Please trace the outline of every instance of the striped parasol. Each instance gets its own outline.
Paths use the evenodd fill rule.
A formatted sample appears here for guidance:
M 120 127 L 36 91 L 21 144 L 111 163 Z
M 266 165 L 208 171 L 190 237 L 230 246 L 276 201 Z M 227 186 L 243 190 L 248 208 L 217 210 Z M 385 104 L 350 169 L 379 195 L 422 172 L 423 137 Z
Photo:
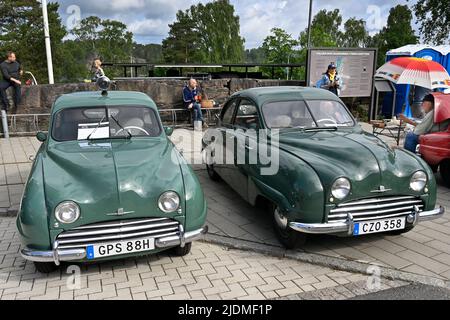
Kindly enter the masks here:
M 443 89 L 450 88 L 450 76 L 444 67 L 439 63 L 429 60 L 420 58 L 408 57 L 400 57 L 392 60 L 384 65 L 379 69 L 377 71 L 375 76 L 389 80 L 397 84 L 402 84 L 420 86 L 431 90 L 438 89 Z

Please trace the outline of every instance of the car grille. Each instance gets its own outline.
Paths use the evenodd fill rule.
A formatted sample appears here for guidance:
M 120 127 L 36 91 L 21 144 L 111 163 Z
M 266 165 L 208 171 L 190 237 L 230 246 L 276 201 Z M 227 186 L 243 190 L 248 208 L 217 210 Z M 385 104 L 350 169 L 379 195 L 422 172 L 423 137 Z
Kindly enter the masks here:
M 416 205 L 421 213 L 422 210 L 423 212 L 424 204 L 422 200 L 413 196 L 392 196 L 390 197 L 381 197 L 371 198 L 340 204 L 336 208 L 331 210 L 328 216 L 328 222 L 341 222 L 346 220 L 349 213 L 353 216 L 355 222 L 361 221 L 374 220 L 394 217 L 405 216 L 413 212 Z
M 179 222 L 168 218 L 151 218 L 145 219 L 128 220 L 100 223 L 80 227 L 65 231 L 57 236 L 58 246 L 59 249 L 65 249 L 84 248 L 90 245 L 113 242 L 142 237 L 160 238 L 179 234 Z

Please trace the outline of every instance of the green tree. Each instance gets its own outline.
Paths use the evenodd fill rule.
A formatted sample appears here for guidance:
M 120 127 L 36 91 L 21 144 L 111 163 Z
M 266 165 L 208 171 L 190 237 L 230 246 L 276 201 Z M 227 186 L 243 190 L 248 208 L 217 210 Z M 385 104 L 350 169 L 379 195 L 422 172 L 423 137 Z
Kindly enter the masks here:
M 418 0 L 416 4 L 413 7 L 417 20 L 421 25 L 419 29 L 425 41 L 437 45 L 450 44 L 450 17 L 449 0 Z
M 176 20 L 173 24 L 169 24 L 169 34 L 167 38 L 163 40 L 162 44 L 164 60 L 169 63 L 183 63 L 204 62 L 200 50 L 200 46 L 198 34 L 195 29 L 194 19 L 193 19 L 189 10 L 185 12 L 181 11 L 177 11 Z
M 263 43 L 262 48 L 264 51 L 266 58 L 265 62 L 271 64 L 281 63 L 284 64 L 294 62 L 296 59 L 296 53 L 297 55 L 296 47 L 300 43 L 284 30 L 279 28 L 273 28 L 270 35 L 266 37 Z M 284 78 L 287 71 L 281 68 L 277 68 L 275 74 L 276 78 Z
M 101 57 L 103 61 L 114 62 L 129 61 L 133 53 L 133 34 L 127 30 L 127 26 L 121 22 L 113 20 L 102 20 L 96 17 L 87 17 L 81 21 L 78 27 L 74 28 L 71 32 L 75 37 L 75 43 L 79 46 L 78 50 L 80 54 L 84 53 L 78 58 L 78 62 L 74 61 L 78 66 L 73 68 L 79 69 L 83 64 L 87 70 L 94 57 Z M 112 77 L 121 75 L 121 70 L 108 70 L 108 76 Z M 68 44 L 67 48 L 74 48 Z
M 386 26 L 370 40 L 369 45 L 379 49 L 378 60 L 378 65 L 381 66 L 385 61 L 387 51 L 409 44 L 417 44 L 418 39 L 411 25 L 412 19 L 412 11 L 405 5 L 397 5 L 397 7 L 391 8 Z
M 244 57 L 244 40 L 240 35 L 240 23 L 239 18 L 235 13 L 234 6 L 227 0 L 218 0 L 205 4 L 199 3 L 198 5 L 194 5 L 186 11 L 179 11 L 177 14 L 177 19 L 174 23 L 169 25 L 170 28 L 169 35 L 163 42 L 163 53 L 164 57 L 167 62 L 183 63 L 193 62 L 202 63 L 234 63 L 243 61 Z
M 3 57 L 6 50 L 11 50 L 16 52 L 26 71 L 31 71 L 36 77 L 39 83 L 44 83 L 48 81 L 48 74 L 47 65 L 41 4 L 37 1 L 13 0 L 0 0 L 0 50 Z M 64 58 L 62 46 L 62 39 L 66 36 L 67 32 L 62 24 L 58 11 L 59 7 L 59 3 L 48 3 L 48 12 L 54 68 L 55 81 L 59 81 L 65 72 L 61 62 Z
M 140 60 L 144 61 L 148 63 L 159 63 L 163 62 L 162 50 L 162 46 L 159 44 L 150 44 L 144 45 L 135 43 L 134 46 L 133 52 L 133 56 L 136 60 Z
M 369 38 L 369 35 L 367 31 L 365 22 L 363 19 L 349 18 L 344 24 L 344 32 L 342 36 L 341 45 L 345 47 L 359 47 L 363 48 L 367 46 Z
M 245 59 L 246 62 L 249 63 L 254 63 L 258 64 L 263 63 L 266 61 L 266 57 L 264 49 L 262 47 L 258 47 L 260 48 L 247 49 L 245 53 L 246 58 Z
M 342 23 L 342 17 L 338 8 L 332 11 L 328 11 L 324 9 L 318 12 L 314 17 L 311 26 L 311 47 L 336 47 L 340 42 L 342 38 L 342 32 L 340 31 L 340 27 Z M 306 49 L 308 41 L 308 28 L 301 32 L 299 41 L 301 46 Z

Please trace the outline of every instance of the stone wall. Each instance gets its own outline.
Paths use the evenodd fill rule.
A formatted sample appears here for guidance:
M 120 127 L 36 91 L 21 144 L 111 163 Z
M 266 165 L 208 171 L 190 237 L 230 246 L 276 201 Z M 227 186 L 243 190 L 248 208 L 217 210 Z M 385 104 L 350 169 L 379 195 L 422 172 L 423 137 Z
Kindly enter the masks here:
M 92 91 L 97 90 L 95 84 L 89 83 L 80 83 L 78 84 L 65 84 L 26 86 L 22 87 L 22 102 L 17 109 L 12 108 L 11 112 L 18 114 L 36 114 L 49 113 L 52 105 L 56 98 L 63 94 L 82 91 Z M 125 80 L 117 81 L 117 90 L 132 91 L 137 91 L 145 93 L 151 97 L 161 109 L 169 109 L 180 108 L 183 106 L 182 97 L 182 89 L 187 80 L 159 79 L 149 79 L 137 80 L 131 79 Z M 232 94 L 241 90 L 255 87 L 270 86 L 301 85 L 302 83 L 297 81 L 260 80 L 247 79 L 222 79 L 218 80 L 210 80 L 200 81 L 201 87 L 209 99 L 212 99 L 221 104 Z

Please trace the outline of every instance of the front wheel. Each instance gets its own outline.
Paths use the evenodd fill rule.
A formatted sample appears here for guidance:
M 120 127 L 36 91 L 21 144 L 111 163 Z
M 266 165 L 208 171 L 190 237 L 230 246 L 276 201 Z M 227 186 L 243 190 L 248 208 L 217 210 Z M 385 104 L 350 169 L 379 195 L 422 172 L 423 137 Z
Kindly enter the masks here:
M 43 273 L 50 273 L 56 270 L 57 268 L 57 267 L 54 263 L 46 262 L 34 262 L 34 264 L 38 272 Z
M 279 210 L 277 206 L 272 205 L 271 210 L 273 218 L 273 224 L 275 232 L 279 240 L 285 248 L 290 249 L 294 249 L 302 247 L 306 243 L 307 235 L 296 231 L 292 229 L 288 226 L 287 218 L 282 215 Z
M 192 247 L 192 243 L 188 243 L 183 247 L 179 246 L 172 249 L 172 253 L 176 256 L 181 257 L 188 255 L 190 252 Z
M 440 166 L 440 173 L 442 178 L 447 186 L 448 187 L 450 187 L 450 160 L 445 160 Z

